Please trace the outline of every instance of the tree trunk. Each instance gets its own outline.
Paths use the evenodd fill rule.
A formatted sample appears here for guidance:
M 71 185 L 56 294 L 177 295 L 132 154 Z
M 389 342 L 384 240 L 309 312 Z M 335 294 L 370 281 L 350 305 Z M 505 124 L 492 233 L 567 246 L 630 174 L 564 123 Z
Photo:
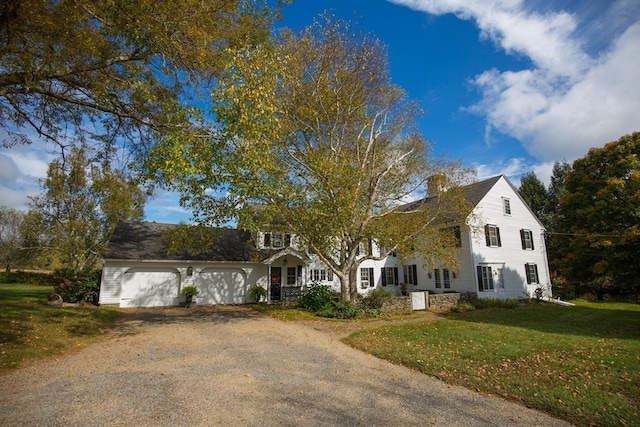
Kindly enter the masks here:
M 358 293 L 357 278 L 357 264 L 356 266 L 350 269 L 348 275 L 349 281 L 350 297 L 350 301 L 352 302 L 356 302 L 357 300 Z

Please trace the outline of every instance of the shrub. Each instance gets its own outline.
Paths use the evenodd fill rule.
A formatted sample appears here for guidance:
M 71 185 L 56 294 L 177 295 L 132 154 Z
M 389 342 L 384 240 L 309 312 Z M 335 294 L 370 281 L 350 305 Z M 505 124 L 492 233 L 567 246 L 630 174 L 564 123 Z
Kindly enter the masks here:
M 384 303 L 393 299 L 393 294 L 389 291 L 385 289 L 380 288 L 376 288 L 369 292 L 366 296 L 361 299 L 361 305 L 367 308 L 372 309 L 380 309 L 383 307 Z
M 70 272 L 64 271 L 59 271 L 54 274 L 55 280 L 54 289 L 54 293 L 60 295 L 65 302 L 74 303 L 87 303 L 98 304 L 99 284 L 101 276 L 101 270 L 93 270 L 81 275 L 73 276 Z
M 0 272 L 0 283 L 20 283 L 24 284 L 37 285 L 54 286 L 55 284 L 53 275 L 48 273 L 36 272 L 27 272 L 20 270 L 8 273 L 4 272 Z
M 312 283 L 312 284 L 304 287 L 301 291 L 301 295 L 299 303 L 302 307 L 313 312 L 317 312 L 330 303 L 340 295 L 329 286 L 316 283 Z
M 315 313 L 319 316 L 322 317 L 342 319 L 355 319 L 362 312 L 352 302 L 344 300 L 336 300 L 338 301 L 331 300 Z

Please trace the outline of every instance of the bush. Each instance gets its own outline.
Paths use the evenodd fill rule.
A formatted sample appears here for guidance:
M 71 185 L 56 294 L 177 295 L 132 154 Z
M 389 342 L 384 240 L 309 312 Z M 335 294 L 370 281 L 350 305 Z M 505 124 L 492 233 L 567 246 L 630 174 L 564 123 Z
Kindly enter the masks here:
M 336 300 L 338 301 L 331 300 L 320 309 L 321 310 L 316 311 L 317 316 L 330 318 L 343 319 L 354 319 L 359 316 L 361 312 L 352 302 L 343 300 Z
M 34 272 L 27 272 L 19 270 L 10 273 L 2 272 L 0 274 L 0 283 L 19 283 L 40 286 L 38 285 L 50 286 L 54 286 L 55 284 L 53 275 L 48 273 Z
M 339 294 L 333 290 L 330 286 L 317 283 L 313 283 L 302 288 L 299 303 L 302 307 L 316 313 L 335 299 L 339 297 Z
M 82 275 L 72 276 L 69 272 L 63 271 L 59 271 L 54 275 L 55 279 L 54 289 L 54 293 L 60 295 L 65 302 L 74 303 L 88 303 L 97 304 L 99 295 L 99 284 L 101 276 L 101 270 L 93 270 Z
M 393 299 L 393 294 L 389 291 L 385 289 L 380 288 L 376 288 L 369 292 L 366 296 L 361 299 L 361 305 L 369 309 L 380 309 L 383 307 L 384 303 Z

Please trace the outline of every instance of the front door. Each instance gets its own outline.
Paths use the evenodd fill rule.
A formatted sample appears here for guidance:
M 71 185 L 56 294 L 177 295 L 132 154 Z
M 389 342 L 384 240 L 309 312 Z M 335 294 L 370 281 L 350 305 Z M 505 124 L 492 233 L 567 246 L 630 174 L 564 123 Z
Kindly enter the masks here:
M 281 267 L 271 267 L 271 301 L 281 301 L 281 296 L 282 274 Z

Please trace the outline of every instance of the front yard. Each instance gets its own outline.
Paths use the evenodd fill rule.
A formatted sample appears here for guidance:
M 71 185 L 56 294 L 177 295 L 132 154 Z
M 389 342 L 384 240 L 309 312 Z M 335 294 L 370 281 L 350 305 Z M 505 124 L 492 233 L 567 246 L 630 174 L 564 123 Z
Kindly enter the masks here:
M 120 314 L 119 310 L 111 308 L 83 307 L 54 307 L 47 305 L 47 297 L 54 289 L 50 286 L 41 286 L 22 284 L 0 284 L 0 374 L 42 358 L 61 355 L 79 349 L 92 342 L 104 332 L 113 326 L 115 321 Z
M 347 344 L 397 364 L 401 364 L 447 382 L 519 402 L 579 425 L 640 425 L 640 305 L 629 304 L 577 302 L 576 308 L 543 303 L 526 303 L 513 308 L 492 308 L 458 313 L 436 314 L 425 311 L 366 321 L 351 321 L 323 319 L 295 306 L 256 304 L 250 306 L 283 321 L 301 322 L 342 339 Z M 0 284 L 0 374 L 40 358 L 60 355 L 83 347 L 98 338 L 113 325 L 120 313 L 120 309 L 101 307 L 51 307 L 45 303 L 51 287 L 16 284 Z
M 395 363 L 404 365 L 452 384 L 460 385 L 479 392 L 498 395 L 557 416 L 578 425 L 640 425 L 640 306 L 632 304 L 598 304 L 579 302 L 576 307 L 562 307 L 550 304 L 524 304 L 514 309 L 490 309 L 448 314 L 443 320 L 394 324 L 356 332 L 343 340 L 349 345 Z

